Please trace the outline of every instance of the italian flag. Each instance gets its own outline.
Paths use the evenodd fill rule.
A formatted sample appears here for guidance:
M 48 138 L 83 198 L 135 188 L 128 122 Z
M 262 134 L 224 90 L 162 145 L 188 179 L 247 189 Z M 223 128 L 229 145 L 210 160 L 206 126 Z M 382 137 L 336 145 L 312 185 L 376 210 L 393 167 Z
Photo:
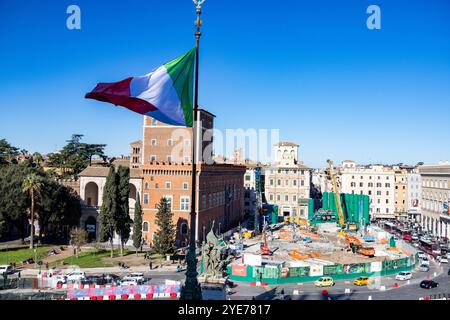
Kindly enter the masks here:
M 135 77 L 130 77 L 118 82 L 110 83 L 100 83 L 89 93 L 84 97 L 122 106 L 140 114 L 150 116 L 159 121 L 172 125 L 192 127 L 193 123 L 193 105 L 192 101 L 195 49 L 195 48 L 183 55 L 159 67 L 153 71 L 143 76 Z

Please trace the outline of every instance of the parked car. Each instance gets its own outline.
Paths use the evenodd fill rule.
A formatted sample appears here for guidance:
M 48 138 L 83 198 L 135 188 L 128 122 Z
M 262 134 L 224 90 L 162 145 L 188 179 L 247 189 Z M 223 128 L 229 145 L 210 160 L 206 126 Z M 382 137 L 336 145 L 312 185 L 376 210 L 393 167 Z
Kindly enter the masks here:
M 425 280 L 420 283 L 420 287 L 426 289 L 430 289 L 438 287 L 439 285 L 438 283 L 432 280 Z
M 322 277 L 320 278 L 314 282 L 315 286 L 319 287 L 323 287 L 334 286 L 335 284 L 334 280 L 330 277 Z
M 81 271 L 75 271 L 68 274 L 67 275 L 67 282 L 80 282 L 80 281 L 85 279 L 86 277 L 85 272 Z
M 420 245 L 420 243 L 418 242 L 414 242 L 413 245 L 414 247 L 418 248 Z
M 440 263 L 448 263 L 448 259 L 447 256 L 440 256 L 440 260 L 439 258 Z
M 424 272 L 428 272 L 430 268 L 429 265 L 423 264 L 421 266 L 420 264 L 419 271 Z
M 403 271 L 399 273 L 398 273 L 395 278 L 397 280 L 403 281 L 408 280 L 410 280 L 412 277 L 412 273 L 407 271 Z
M 119 276 L 114 274 L 105 274 L 107 275 L 103 275 L 102 277 L 105 281 L 106 284 L 111 284 L 116 285 L 120 284 L 120 280 L 121 280 Z
M 62 285 L 63 284 L 67 283 L 67 277 L 63 275 L 54 275 L 52 276 L 53 280 L 54 281 L 55 281 L 57 285 L 60 284 Z
M 0 265 L 0 275 L 4 274 L 2 273 L 11 274 L 13 271 L 13 269 L 11 265 Z
M 136 286 L 141 284 L 142 282 L 135 279 L 129 279 L 125 280 L 122 280 L 120 284 L 122 286 L 128 286 L 132 285 Z
M 370 281 L 369 279 L 370 278 L 366 276 L 362 276 L 354 280 L 354 285 L 361 286 L 368 285 Z
M 124 281 L 131 280 L 135 280 L 139 282 L 145 282 L 145 278 L 143 273 L 139 273 L 135 272 L 137 273 L 131 273 L 127 275 L 122 278 L 122 284 L 123 282 Z
M 102 277 L 98 276 L 89 276 L 84 279 L 81 280 L 81 283 L 85 285 L 102 285 L 106 284 L 106 282 Z

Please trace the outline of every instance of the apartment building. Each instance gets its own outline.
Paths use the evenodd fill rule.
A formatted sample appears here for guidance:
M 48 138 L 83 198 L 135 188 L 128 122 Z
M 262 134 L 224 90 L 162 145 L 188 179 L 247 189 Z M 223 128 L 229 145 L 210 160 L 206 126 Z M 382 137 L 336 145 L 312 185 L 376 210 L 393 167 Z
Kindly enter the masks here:
M 417 168 L 413 168 L 412 170 L 407 173 L 407 188 L 408 200 L 407 213 L 410 220 L 420 221 L 421 211 L 422 184 L 421 174 Z
M 298 217 L 303 219 L 307 219 L 308 211 L 308 200 L 310 197 L 311 169 L 298 160 L 298 152 L 299 146 L 291 142 L 280 142 L 274 146 L 275 162 L 264 168 L 265 186 L 265 197 L 268 203 L 278 205 L 279 211 L 279 215 L 285 219 L 289 217 Z
M 435 234 L 433 235 L 450 238 L 450 212 L 449 208 L 450 196 L 450 162 L 442 162 L 436 165 L 423 165 L 418 168 L 422 182 L 422 189 L 421 208 L 422 212 L 421 219 L 421 224 L 423 228 Z
M 406 219 L 407 217 L 408 200 L 407 183 L 407 170 L 399 167 L 393 167 L 395 177 L 395 214 L 397 219 Z
M 342 166 L 339 170 L 338 175 L 341 192 L 345 193 L 367 195 L 370 197 L 370 209 L 371 219 L 395 219 L 395 173 L 391 168 L 380 165 L 359 166 L 353 161 L 347 160 L 342 162 Z

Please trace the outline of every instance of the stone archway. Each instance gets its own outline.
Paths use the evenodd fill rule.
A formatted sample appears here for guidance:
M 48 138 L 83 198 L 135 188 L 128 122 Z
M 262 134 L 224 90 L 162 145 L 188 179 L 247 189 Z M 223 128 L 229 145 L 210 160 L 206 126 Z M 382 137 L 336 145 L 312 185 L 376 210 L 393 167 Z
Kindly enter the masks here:
M 92 182 L 87 183 L 85 187 L 85 201 L 87 205 L 87 206 L 94 207 L 98 207 L 99 193 L 99 189 L 98 185 L 94 182 L 90 181 Z
M 130 209 L 134 209 L 136 200 L 137 200 L 137 193 L 138 195 L 137 189 L 135 185 L 130 183 L 129 188 L 130 186 L 129 199 L 129 207 Z

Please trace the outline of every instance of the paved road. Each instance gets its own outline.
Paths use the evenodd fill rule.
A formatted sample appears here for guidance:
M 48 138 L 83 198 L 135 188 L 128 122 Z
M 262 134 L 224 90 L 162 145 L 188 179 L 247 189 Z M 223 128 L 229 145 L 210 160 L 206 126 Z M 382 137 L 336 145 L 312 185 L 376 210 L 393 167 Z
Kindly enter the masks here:
M 322 290 L 326 289 L 330 298 L 337 300 L 368 300 L 369 298 L 373 300 L 417 300 L 433 294 L 450 294 L 450 278 L 447 274 L 449 266 L 444 264 L 442 268 L 432 262 L 430 272 L 426 273 L 415 270 L 413 272 L 413 279 L 409 281 L 395 281 L 395 275 L 384 277 L 379 277 L 373 278 L 376 285 L 365 287 L 358 287 L 354 285 L 352 280 L 346 280 L 336 281 L 336 285 L 330 288 L 316 288 L 313 283 L 294 284 L 260 287 L 256 287 L 246 284 L 238 283 L 238 287 L 234 289 L 235 293 L 229 296 L 230 300 L 245 300 L 254 298 L 257 300 L 269 300 L 281 298 L 280 291 L 284 289 L 285 299 L 300 300 L 313 300 L 328 299 L 322 295 Z M 429 290 L 421 289 L 419 285 L 421 281 L 427 279 L 427 277 L 432 278 L 439 283 L 439 287 Z M 380 292 L 380 286 L 385 286 L 386 290 Z M 293 294 L 294 290 L 298 290 L 298 295 Z M 394 288 L 395 283 L 399 284 L 398 288 Z M 350 289 L 350 293 L 346 293 L 346 289 Z M 438 277 L 433 277 L 435 272 Z

